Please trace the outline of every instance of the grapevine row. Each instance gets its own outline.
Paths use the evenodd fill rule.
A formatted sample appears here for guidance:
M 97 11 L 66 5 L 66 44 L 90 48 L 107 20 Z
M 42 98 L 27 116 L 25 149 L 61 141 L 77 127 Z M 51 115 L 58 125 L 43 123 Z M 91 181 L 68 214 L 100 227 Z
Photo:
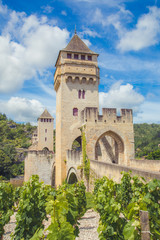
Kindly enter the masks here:
M 79 182 L 72 185 L 64 184 L 56 190 L 48 185 L 44 185 L 44 183 L 39 181 L 39 177 L 35 175 L 36 176 L 32 176 L 28 182 L 24 183 L 24 186 L 15 190 L 12 188 L 11 184 L 2 182 L 0 185 L 0 198 L 1 202 L 0 209 L 0 240 L 4 232 L 4 228 L 5 224 L 9 222 L 10 217 L 15 209 L 15 202 L 17 210 L 16 219 L 16 226 L 14 234 L 12 234 L 12 239 L 16 240 L 20 240 L 24 239 L 27 240 L 31 239 L 33 240 L 44 239 L 70 240 L 75 239 L 79 232 L 78 223 L 78 219 L 85 213 L 86 209 L 86 204 L 85 187 L 83 182 Z M 43 221 L 48 219 L 47 217 L 49 214 L 51 217 L 51 223 L 47 230 L 48 234 L 44 229 Z
M 99 240 L 137 240 L 141 239 L 141 235 L 140 220 L 139 214 L 140 210 L 148 211 L 150 218 L 150 223 L 151 239 L 155 240 L 160 239 L 160 181 L 155 179 L 147 183 L 144 179 L 136 176 L 131 177 L 130 173 L 124 172 L 120 183 L 118 184 L 111 180 L 106 177 L 101 178 L 95 182 L 94 192 L 95 198 L 95 209 L 99 212 L 100 216 L 100 220 L 98 229 L 99 235 Z

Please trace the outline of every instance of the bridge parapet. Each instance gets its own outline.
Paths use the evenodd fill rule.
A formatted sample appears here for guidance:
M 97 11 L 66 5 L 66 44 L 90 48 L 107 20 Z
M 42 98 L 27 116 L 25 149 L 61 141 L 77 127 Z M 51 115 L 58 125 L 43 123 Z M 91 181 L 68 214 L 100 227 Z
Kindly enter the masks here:
M 99 178 L 106 176 L 116 181 L 116 182 L 120 182 L 122 176 L 121 172 L 125 171 L 126 172 L 132 171 L 131 172 L 131 174 L 132 176 L 137 175 L 143 177 L 148 181 L 152 179 L 160 179 L 160 173 L 152 171 L 144 170 L 138 168 L 127 166 L 117 164 L 102 162 L 95 160 L 90 160 L 90 166 L 92 170 L 96 175 Z
M 102 115 L 99 115 L 98 110 L 98 108 L 92 107 L 86 107 L 81 113 L 81 118 L 82 122 L 104 122 L 123 123 L 132 123 L 133 120 L 132 109 L 121 109 L 120 112 L 120 116 L 117 115 L 117 109 L 115 108 L 102 108 Z

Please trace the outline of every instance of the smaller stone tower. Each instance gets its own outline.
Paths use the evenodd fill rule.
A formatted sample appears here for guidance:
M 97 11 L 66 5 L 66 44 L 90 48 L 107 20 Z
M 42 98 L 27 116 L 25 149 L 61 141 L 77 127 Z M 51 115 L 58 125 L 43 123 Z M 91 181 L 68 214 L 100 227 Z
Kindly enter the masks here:
M 29 148 L 27 152 L 27 155 L 25 159 L 24 176 L 24 181 L 28 181 L 31 176 L 35 174 L 39 176 L 40 180 L 44 181 L 45 184 L 49 184 L 49 185 L 54 183 L 54 174 L 53 172 L 54 168 L 55 156 L 53 152 L 53 118 L 47 110 L 45 108 L 45 110 L 38 119 L 38 128 L 34 131 L 32 139 L 32 144 Z
M 53 120 L 54 120 L 53 118 L 47 110 L 46 108 L 44 111 L 38 119 L 38 149 L 36 150 L 44 150 L 42 149 L 46 148 L 50 151 L 53 151 Z

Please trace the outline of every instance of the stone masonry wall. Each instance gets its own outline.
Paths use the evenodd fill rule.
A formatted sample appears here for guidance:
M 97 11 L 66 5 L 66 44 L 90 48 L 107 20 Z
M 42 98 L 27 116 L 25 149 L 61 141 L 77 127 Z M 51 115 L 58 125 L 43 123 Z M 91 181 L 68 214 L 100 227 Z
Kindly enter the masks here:
M 25 177 L 24 181 L 28 181 L 31 176 L 35 174 L 35 175 L 39 175 L 40 180 L 47 184 L 51 185 L 52 178 L 51 180 L 52 174 L 52 167 L 55 161 L 55 156 L 52 152 L 38 151 L 29 151 L 26 157 L 25 162 Z
M 82 158 L 81 153 L 80 151 L 68 150 L 67 151 L 67 164 L 66 162 L 67 168 L 67 174 L 68 172 L 67 176 L 68 178 L 68 175 L 71 169 L 73 168 L 75 169 L 78 180 L 82 180 L 80 178 L 80 172 L 77 168 L 81 165 Z
M 104 176 L 106 176 L 113 179 L 114 180 L 118 182 L 120 182 L 121 178 L 121 172 L 124 171 L 129 172 L 127 171 L 132 171 L 132 175 L 136 175 L 144 177 L 146 180 L 155 179 L 153 178 L 160 179 L 160 174 L 159 172 L 155 172 L 147 171 L 136 168 L 125 166 L 109 163 L 100 162 L 93 160 L 91 160 L 90 163 L 91 168 L 96 174 L 98 178 L 100 178 Z
M 148 171 L 153 171 L 160 172 L 160 160 L 139 160 L 134 159 L 130 160 L 130 167 L 132 167 L 142 169 Z

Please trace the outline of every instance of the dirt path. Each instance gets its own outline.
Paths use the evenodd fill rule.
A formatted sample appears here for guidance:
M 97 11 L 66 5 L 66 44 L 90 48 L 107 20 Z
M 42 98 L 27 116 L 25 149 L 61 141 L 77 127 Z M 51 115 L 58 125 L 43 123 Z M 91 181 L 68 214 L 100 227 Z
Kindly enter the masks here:
M 96 240 L 100 239 L 98 238 L 97 227 L 98 229 L 99 216 L 96 212 L 92 210 L 88 210 L 85 214 L 80 220 L 79 223 L 80 221 L 80 227 L 79 225 L 80 232 L 79 237 L 76 238 L 76 240 Z
M 99 215 L 96 212 L 92 210 L 88 210 L 83 217 L 79 220 L 80 224 L 79 228 L 80 230 L 79 238 L 78 236 L 76 239 L 77 240 L 98 240 L 98 235 L 97 231 L 99 219 Z M 9 240 L 11 239 L 10 234 L 15 231 L 14 230 L 16 225 L 15 222 L 16 221 L 15 217 L 16 213 L 14 213 L 13 217 L 12 215 L 10 221 L 5 227 L 5 233 L 3 236 L 3 240 Z M 50 223 L 50 222 L 46 224 L 44 225 L 49 225 Z
M 11 239 L 10 235 L 13 231 L 14 232 L 15 227 L 16 225 L 15 221 L 16 221 L 15 217 L 16 213 L 13 214 L 15 215 L 12 215 L 9 223 L 5 225 L 4 230 L 5 228 L 5 234 L 3 236 L 3 240 L 10 240 Z

